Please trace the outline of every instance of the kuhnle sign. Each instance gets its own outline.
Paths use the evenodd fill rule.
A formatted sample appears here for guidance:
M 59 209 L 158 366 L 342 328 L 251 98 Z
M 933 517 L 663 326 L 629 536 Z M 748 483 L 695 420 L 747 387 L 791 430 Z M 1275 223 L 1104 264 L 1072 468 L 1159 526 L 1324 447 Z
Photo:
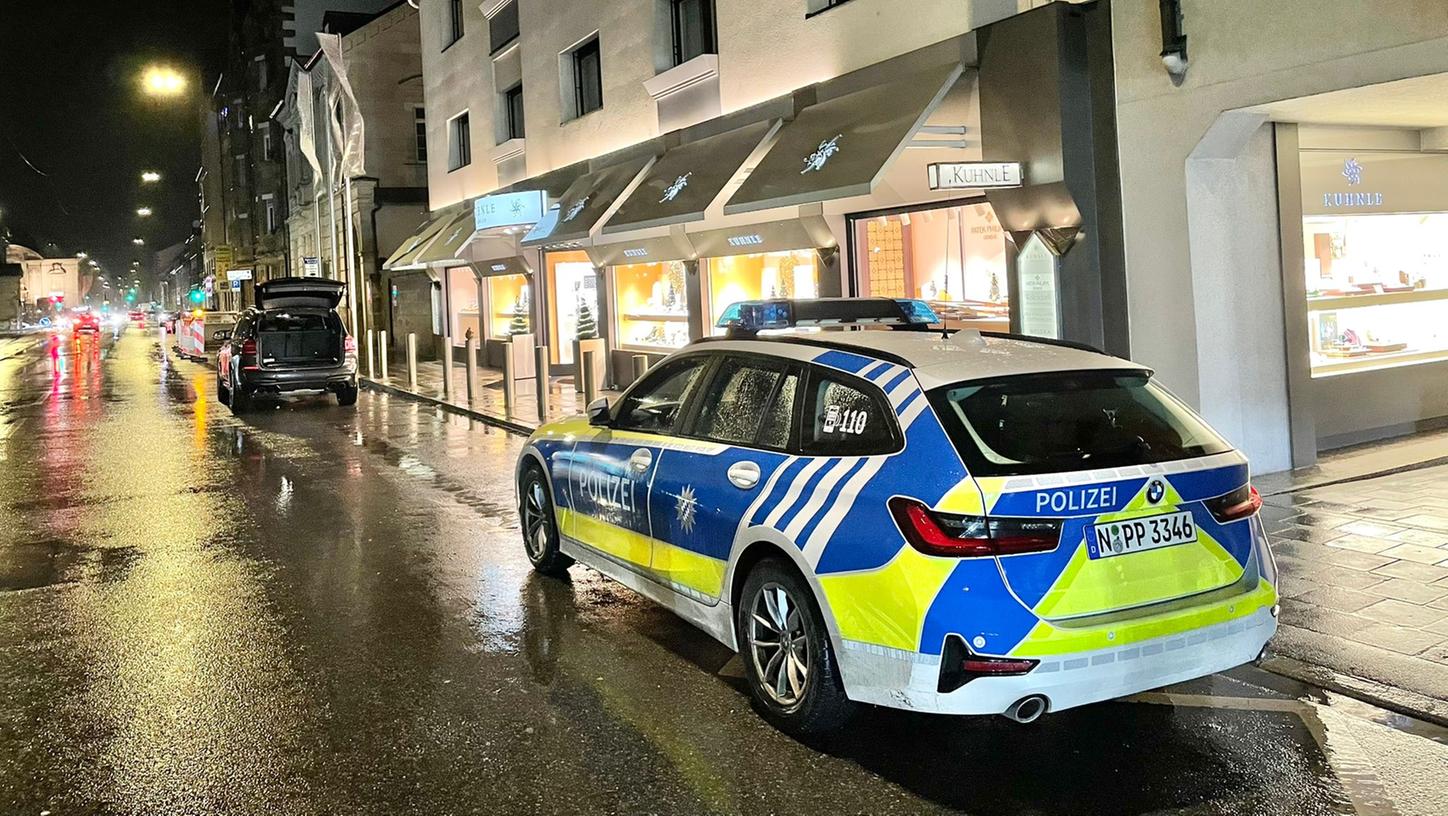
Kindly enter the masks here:
M 932 163 L 927 168 L 930 190 L 1008 188 L 1022 186 L 1022 165 L 1017 162 L 959 162 L 955 163 Z

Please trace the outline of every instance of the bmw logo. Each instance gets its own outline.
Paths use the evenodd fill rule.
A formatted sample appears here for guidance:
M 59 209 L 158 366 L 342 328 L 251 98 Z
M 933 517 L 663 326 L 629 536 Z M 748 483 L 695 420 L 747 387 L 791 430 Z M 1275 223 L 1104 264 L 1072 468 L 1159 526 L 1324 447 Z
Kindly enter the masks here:
M 1153 480 L 1149 485 L 1147 491 L 1147 498 L 1153 504 L 1159 503 L 1163 499 L 1165 491 L 1165 485 L 1159 480 Z

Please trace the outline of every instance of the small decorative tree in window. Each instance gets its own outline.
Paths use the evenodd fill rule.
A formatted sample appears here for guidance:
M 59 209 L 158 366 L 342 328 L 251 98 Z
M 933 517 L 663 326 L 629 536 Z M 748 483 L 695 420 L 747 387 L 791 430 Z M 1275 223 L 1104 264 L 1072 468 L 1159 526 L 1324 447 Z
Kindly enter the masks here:
M 530 330 L 528 308 L 524 299 L 520 295 L 512 308 L 512 315 L 509 326 L 509 334 L 513 336 L 527 334 Z
M 587 298 L 580 296 L 578 302 L 577 339 L 582 340 L 594 339 L 598 336 L 596 319 Z

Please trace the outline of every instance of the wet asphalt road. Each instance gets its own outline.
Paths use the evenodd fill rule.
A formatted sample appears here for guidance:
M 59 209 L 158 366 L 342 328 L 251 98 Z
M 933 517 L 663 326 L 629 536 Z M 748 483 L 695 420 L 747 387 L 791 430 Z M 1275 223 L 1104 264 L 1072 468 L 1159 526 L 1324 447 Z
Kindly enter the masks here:
M 364 392 L 355 411 L 318 397 L 266 405 L 239 421 L 215 401 L 213 375 L 205 366 L 161 360 L 154 337 L 134 330 L 119 338 L 62 345 L 53 359 L 43 338 L 0 339 L 0 814 L 905 813 L 1448 813 L 1448 733 L 1249 668 L 1133 699 L 1050 715 L 1031 727 L 989 719 L 947 719 L 871 710 L 838 737 L 806 745 L 774 732 L 752 713 L 733 656 L 668 613 L 578 566 L 567 583 L 530 573 L 514 521 L 510 477 L 521 440 L 415 403 Z

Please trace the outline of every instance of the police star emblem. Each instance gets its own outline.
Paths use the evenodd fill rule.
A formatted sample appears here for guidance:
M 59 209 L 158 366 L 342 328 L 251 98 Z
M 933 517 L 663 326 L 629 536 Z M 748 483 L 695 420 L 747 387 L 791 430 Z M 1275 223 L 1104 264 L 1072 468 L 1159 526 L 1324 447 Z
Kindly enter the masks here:
M 697 502 L 695 492 L 691 485 L 686 485 L 681 491 L 676 502 L 676 518 L 681 529 L 687 534 L 691 534 L 695 525 Z

